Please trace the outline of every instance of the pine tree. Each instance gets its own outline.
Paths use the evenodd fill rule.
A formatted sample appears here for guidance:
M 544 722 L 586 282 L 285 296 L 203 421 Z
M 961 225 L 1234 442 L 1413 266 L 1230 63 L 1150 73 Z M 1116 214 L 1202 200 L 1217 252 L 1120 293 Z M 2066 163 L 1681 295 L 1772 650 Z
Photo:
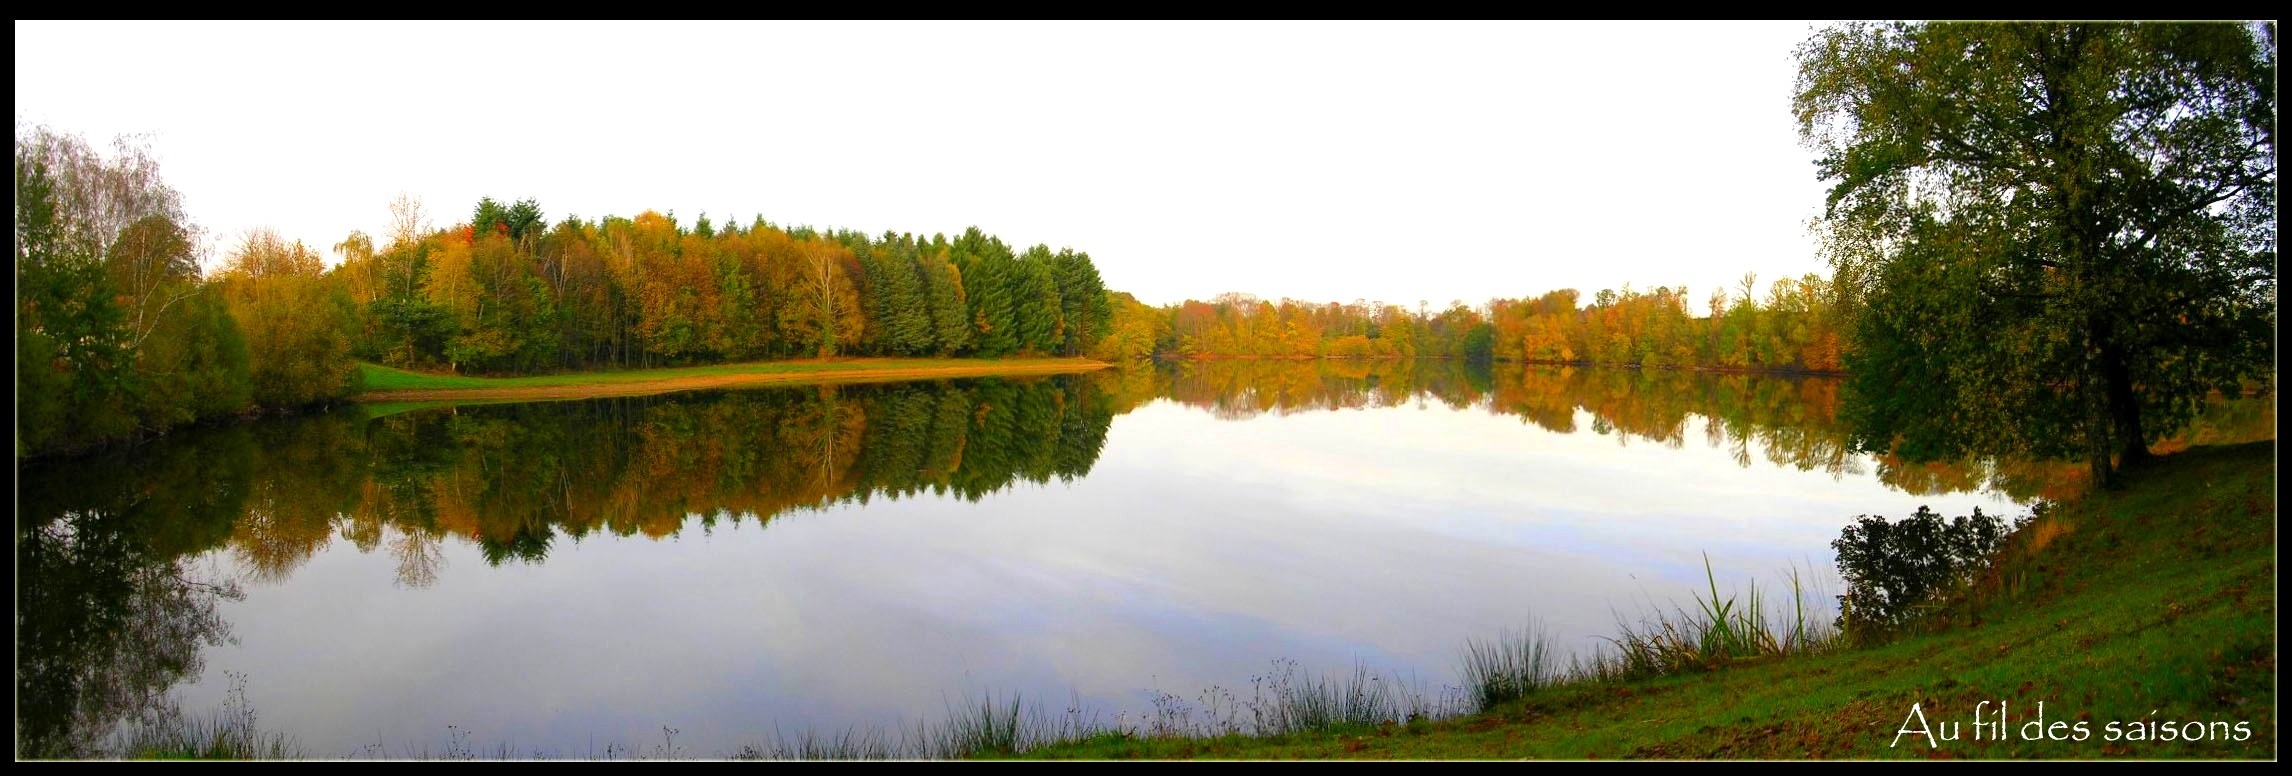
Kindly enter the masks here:
M 967 298 L 974 336 L 975 353 L 989 357 L 1006 355 L 1017 351 L 1021 345 L 1015 326 L 1014 308 L 1016 261 L 1008 245 L 972 226 L 953 242 L 951 252 L 955 266 L 960 271 Z

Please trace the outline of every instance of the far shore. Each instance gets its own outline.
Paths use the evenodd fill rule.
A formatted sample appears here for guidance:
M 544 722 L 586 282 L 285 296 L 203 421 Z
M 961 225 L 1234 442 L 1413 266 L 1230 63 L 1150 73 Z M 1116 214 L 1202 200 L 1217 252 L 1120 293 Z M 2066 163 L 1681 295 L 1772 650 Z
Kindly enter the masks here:
M 974 377 L 1046 375 L 1086 372 L 1113 366 L 1108 363 L 1082 358 L 850 358 L 793 360 L 622 371 L 493 378 L 415 372 L 362 363 L 358 366 L 367 389 L 354 397 L 359 402 L 462 401 L 539 401 L 646 395 L 683 391 L 775 385 L 843 384 Z

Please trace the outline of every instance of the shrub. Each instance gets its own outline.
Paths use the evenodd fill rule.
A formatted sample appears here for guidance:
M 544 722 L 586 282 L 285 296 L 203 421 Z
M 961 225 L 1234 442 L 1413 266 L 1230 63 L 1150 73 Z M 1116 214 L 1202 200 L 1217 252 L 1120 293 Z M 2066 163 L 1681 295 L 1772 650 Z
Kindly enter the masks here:
M 1977 506 L 1971 516 L 1945 518 L 1921 505 L 1913 515 L 1892 523 L 1882 516 L 1861 516 L 1832 543 L 1846 591 L 1840 598 L 1839 626 L 1845 633 L 1867 635 L 1892 630 L 1913 619 L 1922 607 L 1967 581 L 1986 565 L 2012 527 L 2001 517 L 1983 514 Z

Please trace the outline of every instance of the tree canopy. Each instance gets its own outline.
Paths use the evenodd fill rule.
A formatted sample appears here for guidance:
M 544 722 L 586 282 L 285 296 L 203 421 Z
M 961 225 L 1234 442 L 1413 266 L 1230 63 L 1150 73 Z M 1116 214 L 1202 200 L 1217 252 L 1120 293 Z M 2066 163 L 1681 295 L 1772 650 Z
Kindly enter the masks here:
M 2146 456 L 2148 443 L 2185 424 L 2210 390 L 2238 390 L 2244 380 L 2272 378 L 2275 277 L 2274 24 L 1848 24 L 1819 32 L 1800 47 L 1794 111 L 1821 178 L 1832 183 L 1822 228 L 1839 292 L 1849 300 L 1848 390 L 1857 446 L 1922 459 L 1971 454 L 2069 455 L 2087 460 L 2098 482 L 2109 482 L 2117 465 Z

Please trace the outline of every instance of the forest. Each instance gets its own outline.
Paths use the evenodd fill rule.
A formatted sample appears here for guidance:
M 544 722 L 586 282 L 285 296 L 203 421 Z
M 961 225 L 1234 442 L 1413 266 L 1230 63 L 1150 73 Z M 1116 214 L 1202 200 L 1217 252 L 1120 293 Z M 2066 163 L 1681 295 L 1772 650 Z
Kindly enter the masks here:
M 1288 299 L 1272 302 L 1236 293 L 1156 309 L 1117 292 L 1109 332 L 1091 354 L 1102 359 L 1181 358 L 1458 358 L 1481 361 L 1836 374 L 1843 368 L 1844 315 L 1829 283 L 1816 274 L 1771 282 L 1763 301 L 1756 293 L 1756 275 L 1746 274 L 1736 291 L 1716 290 L 1706 299 L 1706 315 L 1696 315 L 1684 286 L 1600 291 L 1583 307 L 1577 289 L 1562 289 L 1531 298 L 1495 299 L 1474 307 L 1459 300 L 1436 312 L 1421 303 L 1416 310 L 1379 302 L 1313 303 Z
M 717 225 L 704 215 L 688 225 L 661 213 L 547 223 L 537 201 L 479 201 L 466 222 L 437 230 L 412 196 L 393 202 L 390 232 L 380 240 L 355 231 L 332 247 L 343 259 L 330 267 L 318 250 L 265 229 L 238 236 L 213 269 L 202 260 L 199 234 L 145 149 L 121 142 L 107 155 L 77 137 L 41 129 L 18 134 L 18 457 L 80 451 L 205 420 L 333 403 L 358 393 L 356 361 L 465 374 L 519 374 L 854 355 L 995 357 L 1081 354 L 1097 341 L 1109 315 L 1109 298 L 1089 254 L 1039 245 L 1019 251 L 974 226 L 955 237 L 782 228 L 763 220 Z
M 233 237 L 210 263 L 199 231 L 145 149 L 122 140 L 106 153 L 74 135 L 41 128 L 18 132 L 18 459 L 150 438 L 186 424 L 338 403 L 359 393 L 357 362 L 471 375 L 515 375 L 844 356 L 1022 357 L 1082 355 L 1111 362 L 1203 358 L 1458 359 L 1462 360 L 1832 373 L 1841 369 L 1841 319 L 1832 288 L 1816 275 L 1773 282 L 1762 301 L 1749 274 L 1735 292 L 1716 291 L 1702 317 L 1692 313 L 1685 288 L 1601 290 L 1583 307 L 1575 290 L 1440 309 L 1367 302 L 1317 304 L 1232 294 L 1155 308 L 1107 287 L 1088 253 L 1039 245 L 1020 250 L 974 226 L 958 234 L 863 233 L 696 217 L 689 225 L 660 212 L 550 222 L 538 201 L 481 199 L 462 222 L 436 229 L 420 200 L 402 195 L 391 203 L 387 234 L 352 233 L 330 247 L 341 259 L 331 265 L 317 248 L 261 228 Z

